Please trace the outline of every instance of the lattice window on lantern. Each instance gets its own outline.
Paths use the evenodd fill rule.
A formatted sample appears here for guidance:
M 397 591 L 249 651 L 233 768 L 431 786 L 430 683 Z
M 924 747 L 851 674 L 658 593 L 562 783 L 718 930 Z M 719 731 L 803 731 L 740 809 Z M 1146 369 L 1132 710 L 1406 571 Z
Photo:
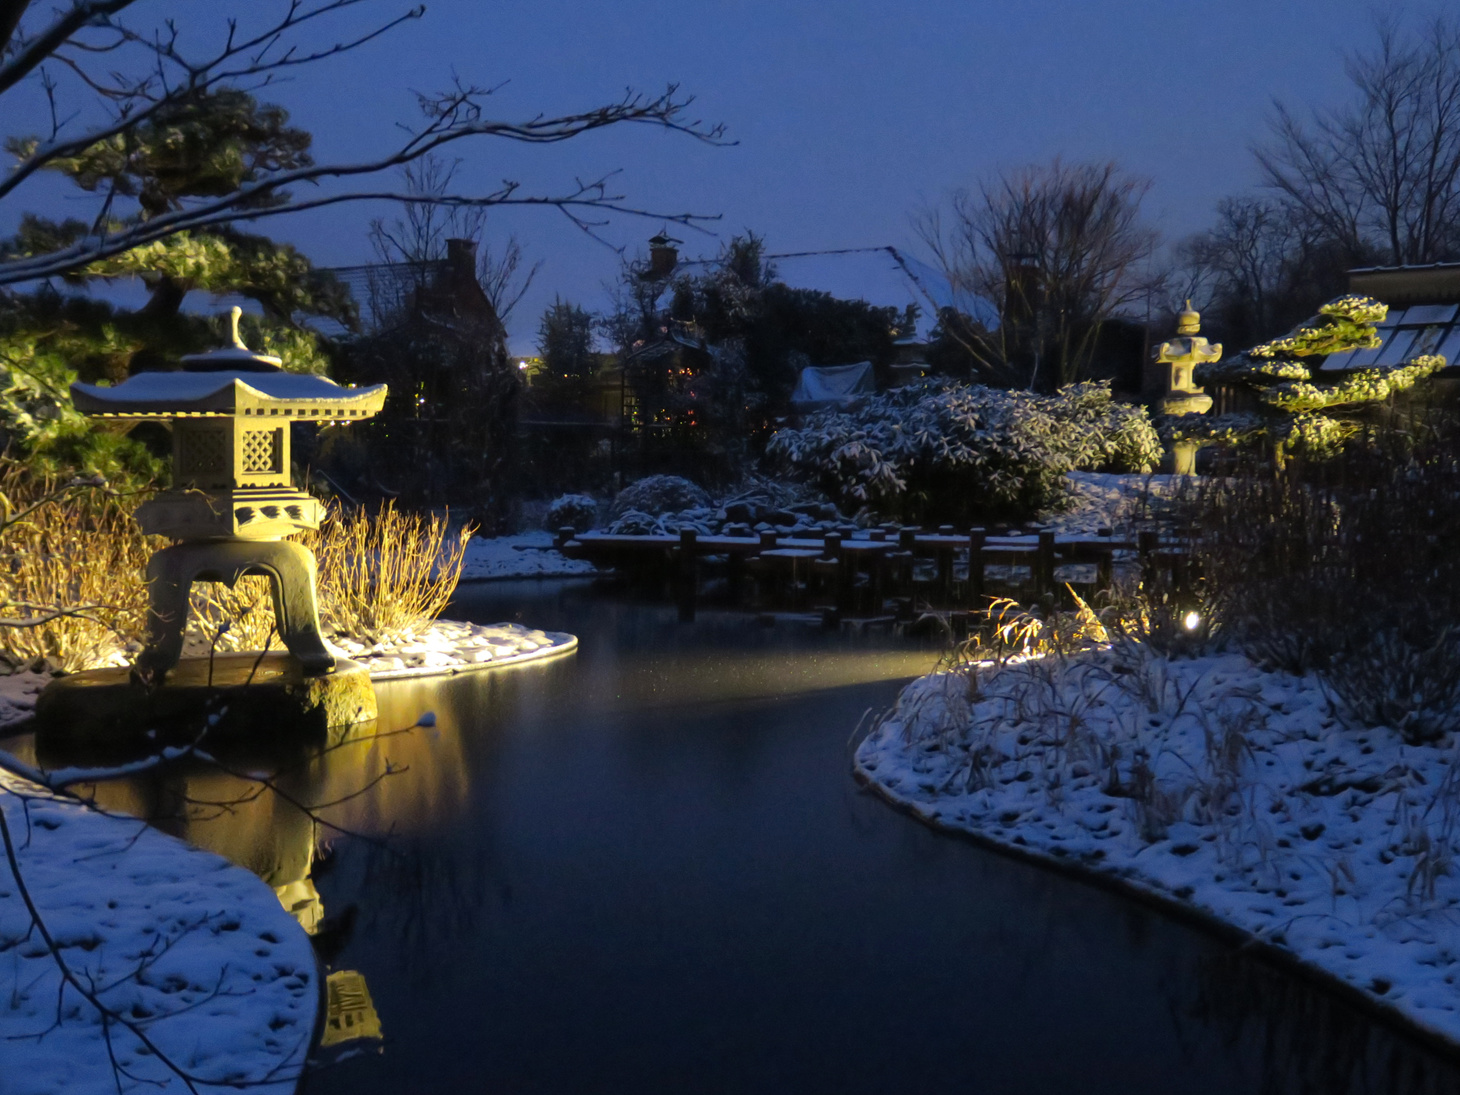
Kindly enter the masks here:
M 231 465 L 231 440 L 226 430 L 193 428 L 180 431 L 177 441 L 177 456 L 178 472 L 185 478 L 227 474 Z
M 277 474 L 282 472 L 282 459 L 283 441 L 282 430 L 244 430 L 242 440 L 242 472 L 246 474 Z

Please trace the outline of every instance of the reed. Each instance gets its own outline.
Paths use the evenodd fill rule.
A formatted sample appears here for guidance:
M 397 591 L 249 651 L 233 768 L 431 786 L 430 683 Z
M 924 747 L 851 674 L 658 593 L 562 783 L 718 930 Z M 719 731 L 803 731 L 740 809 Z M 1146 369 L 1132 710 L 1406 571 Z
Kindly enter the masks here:
M 319 563 L 322 619 L 327 631 L 376 642 L 398 639 L 436 618 L 448 603 L 460 578 L 472 529 L 469 525 L 452 531 L 448 516 L 401 511 L 391 501 L 372 513 L 362 509 L 344 511 L 333 504 L 319 532 L 303 541 L 315 551 Z
M 141 498 L 114 493 L 98 482 L 67 481 L 32 472 L 17 461 L 0 458 L 0 657 L 15 667 L 43 660 L 51 667 L 69 672 L 122 662 L 144 638 L 146 614 L 145 565 L 150 554 L 166 542 L 143 535 L 132 514 Z M 437 617 L 446 606 L 460 577 L 471 528 L 452 529 L 447 517 L 404 512 L 389 504 L 375 512 L 331 508 L 320 530 L 302 538 L 318 557 L 320 613 L 325 632 L 378 642 L 402 639 Z M 188 650 L 261 650 L 278 644 L 268 580 L 248 575 L 233 587 L 199 582 L 193 589 L 188 636 Z
M 0 458 L 0 618 L 0 655 L 16 666 L 43 660 L 55 668 L 71 671 L 120 660 L 130 642 L 140 636 L 145 622 L 146 598 L 140 576 L 151 548 L 132 517 L 135 499 L 117 495 L 96 481 L 66 481 L 53 476 L 33 473 L 14 460 Z

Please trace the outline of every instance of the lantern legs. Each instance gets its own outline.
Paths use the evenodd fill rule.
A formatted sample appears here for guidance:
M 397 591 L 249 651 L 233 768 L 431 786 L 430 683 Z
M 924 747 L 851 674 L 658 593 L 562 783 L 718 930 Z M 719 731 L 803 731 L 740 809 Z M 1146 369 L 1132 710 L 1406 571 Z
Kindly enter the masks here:
M 333 670 L 336 661 L 326 648 L 320 630 L 316 592 L 316 563 L 313 552 L 299 544 L 282 540 L 253 542 L 185 542 L 157 551 L 150 559 L 146 570 L 149 595 L 146 644 L 133 669 L 133 679 L 148 684 L 160 683 L 181 658 L 192 582 L 201 580 L 220 582 L 232 588 L 243 575 L 264 575 L 270 580 L 276 623 L 282 642 L 310 676 Z

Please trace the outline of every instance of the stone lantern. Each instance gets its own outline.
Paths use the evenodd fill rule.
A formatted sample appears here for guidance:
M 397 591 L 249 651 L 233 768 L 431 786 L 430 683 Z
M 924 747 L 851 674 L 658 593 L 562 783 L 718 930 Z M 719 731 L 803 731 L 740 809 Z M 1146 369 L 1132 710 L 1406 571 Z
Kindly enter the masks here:
M 1200 314 L 1192 308 L 1188 298 L 1185 309 L 1178 314 L 1177 337 L 1160 345 L 1154 355 L 1163 391 L 1155 406 L 1157 414 L 1176 416 L 1207 413 L 1213 403 L 1212 397 L 1194 383 L 1194 370 L 1197 365 L 1218 361 L 1222 354 L 1222 344 L 1212 344 L 1200 334 Z M 1198 442 L 1183 440 L 1173 443 L 1174 474 L 1194 475 Z
M 336 663 L 321 637 L 316 596 L 316 561 L 310 549 L 284 539 L 302 530 L 319 528 L 323 506 L 291 483 L 290 425 L 300 421 L 353 422 L 372 416 L 382 409 L 387 387 L 345 388 L 323 377 L 284 372 L 279 358 L 250 351 L 238 336 L 239 307 L 232 310 L 232 346 L 182 358 L 182 371 L 140 373 L 110 388 L 77 382 L 70 386 L 75 407 L 85 415 L 110 420 L 171 422 L 173 443 L 173 487 L 138 508 L 136 518 L 144 532 L 176 541 L 153 554 L 147 568 L 149 603 L 146 644 L 132 671 L 134 680 L 160 684 L 181 658 L 191 583 L 201 579 L 233 585 L 245 573 L 269 577 L 280 638 L 308 676 L 328 673 Z

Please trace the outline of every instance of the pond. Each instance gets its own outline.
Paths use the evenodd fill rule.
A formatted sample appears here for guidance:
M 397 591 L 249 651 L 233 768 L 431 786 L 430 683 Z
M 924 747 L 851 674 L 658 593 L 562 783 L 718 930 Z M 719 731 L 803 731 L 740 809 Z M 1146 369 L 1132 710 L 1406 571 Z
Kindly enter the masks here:
M 320 922 L 319 947 L 331 969 L 363 973 L 385 1040 L 310 1075 L 309 1093 L 811 1091 L 864 1092 L 1432 1092 L 1460 1090 L 1460 1068 L 1314 988 L 1196 930 L 1125 899 L 935 832 L 858 789 L 850 774 L 852 731 L 937 659 L 936 649 L 888 635 L 828 632 L 805 623 L 703 611 L 695 624 L 678 624 L 673 607 L 604 599 L 579 582 L 464 586 L 450 615 L 486 623 L 508 618 L 580 635 L 578 654 L 542 665 L 379 687 L 382 735 L 285 768 L 274 792 L 218 772 L 154 775 L 103 789 L 106 801 L 141 814 L 179 817 L 161 824 L 256 870 Z M 333 827 L 316 828 L 290 801 L 311 803 Z M 436 726 L 404 730 L 430 709 Z

